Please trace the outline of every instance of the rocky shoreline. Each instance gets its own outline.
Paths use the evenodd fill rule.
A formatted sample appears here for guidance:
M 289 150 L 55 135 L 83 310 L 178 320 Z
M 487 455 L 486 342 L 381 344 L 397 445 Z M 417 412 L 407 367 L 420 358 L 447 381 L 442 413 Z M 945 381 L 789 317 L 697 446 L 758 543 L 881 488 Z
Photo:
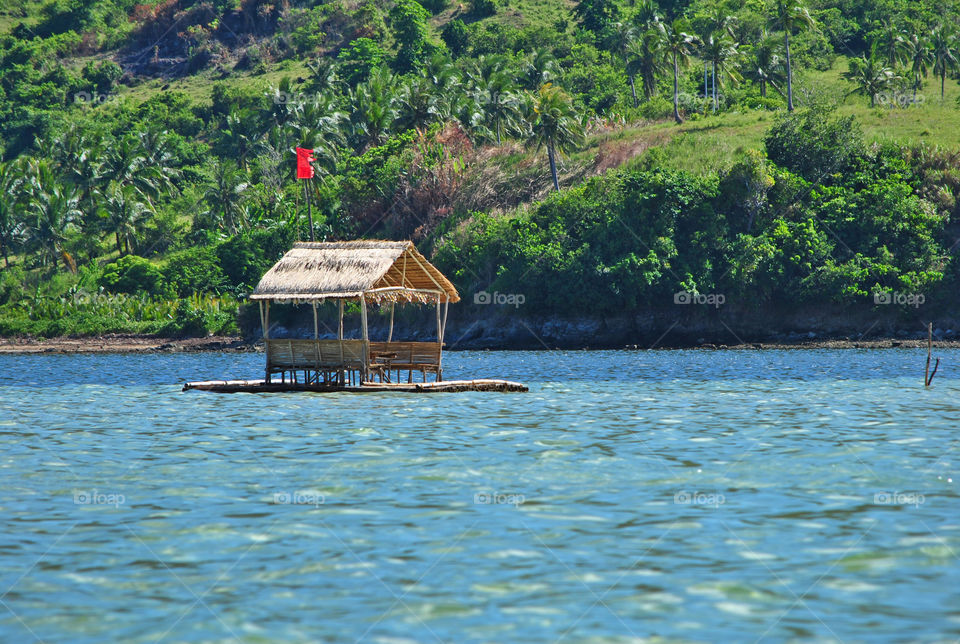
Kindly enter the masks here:
M 0 339 L 0 354 L 113 354 L 124 353 L 147 354 L 216 352 L 231 353 L 249 353 L 262 352 L 263 344 L 259 341 L 251 341 L 238 336 L 224 336 L 177 339 L 118 334 L 98 337 L 34 339 L 30 338 Z M 867 339 L 832 338 L 824 339 L 799 339 L 795 341 L 781 341 L 720 344 L 710 342 L 692 343 L 660 343 L 652 346 L 629 343 L 617 346 L 593 346 L 589 344 L 562 347 L 571 350 L 672 350 L 689 349 L 712 350 L 800 350 L 823 349 L 913 349 L 926 348 L 927 340 L 915 338 L 910 339 L 883 337 Z M 448 344 L 447 350 L 553 350 L 557 347 L 543 346 L 531 346 L 529 342 L 519 346 L 472 346 L 466 343 Z M 932 343 L 935 348 L 960 348 L 960 339 L 936 340 Z
M 737 349 L 907 348 L 926 347 L 928 324 L 932 324 L 935 347 L 960 347 L 960 317 L 951 312 L 851 310 L 828 307 L 798 310 L 705 310 L 679 316 L 673 310 L 651 310 L 640 314 L 603 317 L 524 315 L 510 308 L 467 306 L 450 314 L 445 335 L 446 350 L 573 350 L 594 349 L 633 350 L 698 348 L 708 350 Z M 154 353 L 177 352 L 261 352 L 259 319 L 241 317 L 242 335 L 174 339 L 139 335 L 112 334 L 95 337 L 31 338 L 0 338 L 0 353 Z M 436 341 L 436 313 L 420 307 L 407 307 L 397 311 L 393 336 L 397 340 Z M 287 315 L 278 315 L 269 331 L 272 338 L 313 338 L 313 318 L 306 312 L 292 308 Z M 380 311 L 369 319 L 369 337 L 384 340 L 389 334 L 389 317 Z M 359 337 L 359 320 L 348 319 L 345 324 L 346 337 Z M 322 338 L 335 338 L 335 331 L 328 323 L 320 327 Z
M 22 338 L 0 338 L 0 354 L 97 354 L 116 353 L 231 352 L 253 352 L 258 350 L 256 346 L 237 336 L 215 336 L 199 338 L 172 339 L 146 335 L 110 334 L 96 337 Z

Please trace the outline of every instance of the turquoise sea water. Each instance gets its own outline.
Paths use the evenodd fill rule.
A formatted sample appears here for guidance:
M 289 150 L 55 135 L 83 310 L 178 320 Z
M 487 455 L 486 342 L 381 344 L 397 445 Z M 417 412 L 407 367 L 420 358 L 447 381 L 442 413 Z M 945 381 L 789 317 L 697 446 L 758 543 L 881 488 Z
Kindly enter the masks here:
M 930 390 L 922 388 L 922 350 L 803 351 L 514 352 L 450 353 L 445 358 L 446 377 L 509 377 L 530 385 L 529 394 L 325 394 L 223 395 L 179 391 L 183 380 L 258 376 L 262 355 L 0 356 L 0 642 L 307 642 L 615 642 L 647 639 L 673 641 L 955 641 L 960 633 L 960 351 L 940 351 L 944 363 Z

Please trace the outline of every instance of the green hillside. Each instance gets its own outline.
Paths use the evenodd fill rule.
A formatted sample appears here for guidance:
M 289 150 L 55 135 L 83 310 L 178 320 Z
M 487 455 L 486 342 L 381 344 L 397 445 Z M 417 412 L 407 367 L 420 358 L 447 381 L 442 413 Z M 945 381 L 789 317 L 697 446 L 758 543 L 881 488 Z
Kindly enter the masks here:
M 294 181 L 294 146 L 315 149 L 317 178 L 309 182 L 316 238 L 411 237 L 469 294 L 480 290 L 569 291 L 584 313 L 669 307 L 676 291 L 739 293 L 741 306 L 871 306 L 876 292 L 921 293 L 947 313 L 955 311 L 960 183 L 960 17 L 957 2 L 703 0 L 689 3 L 529 0 L 331 2 L 62 0 L 18 0 L 0 9 L 0 334 L 93 334 L 111 331 L 176 334 L 235 331 L 241 301 L 262 273 L 295 239 L 309 237 L 302 201 L 305 182 Z M 534 295 L 524 313 L 560 313 L 560 302 Z

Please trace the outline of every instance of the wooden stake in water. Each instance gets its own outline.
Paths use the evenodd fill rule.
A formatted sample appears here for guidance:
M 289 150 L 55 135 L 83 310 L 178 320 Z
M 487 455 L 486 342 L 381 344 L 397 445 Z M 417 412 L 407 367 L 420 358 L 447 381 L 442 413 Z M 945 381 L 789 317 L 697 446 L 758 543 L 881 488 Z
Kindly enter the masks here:
M 932 357 L 932 323 L 928 323 L 928 354 L 926 362 L 924 382 L 926 387 L 930 386 L 939 366 L 939 358 L 936 359 L 932 374 L 930 371 L 930 364 Z

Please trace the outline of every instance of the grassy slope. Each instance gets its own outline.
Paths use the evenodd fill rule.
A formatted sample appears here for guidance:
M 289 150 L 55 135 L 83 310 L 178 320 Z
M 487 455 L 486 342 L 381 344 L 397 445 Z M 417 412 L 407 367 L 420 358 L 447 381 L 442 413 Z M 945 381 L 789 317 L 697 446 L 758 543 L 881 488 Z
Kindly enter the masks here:
M 842 116 L 853 115 L 859 120 L 868 143 L 889 141 L 905 145 L 926 143 L 952 149 L 960 149 L 960 84 L 948 81 L 943 102 L 939 95 L 939 81 L 931 77 L 921 92 L 922 103 L 906 109 L 880 107 L 870 108 L 867 99 L 859 95 L 847 96 L 853 86 L 841 77 L 847 66 L 847 58 L 840 57 L 831 70 L 823 72 L 807 72 L 797 83 L 798 104 L 802 105 L 805 96 L 813 96 L 839 103 L 837 114 Z M 702 172 L 728 167 L 740 152 L 747 149 L 763 149 L 762 137 L 775 119 L 774 112 L 730 112 L 688 121 L 678 126 L 671 119 L 636 127 L 628 127 L 619 132 L 593 137 L 591 142 L 594 146 L 603 141 L 619 141 L 622 146 L 641 150 L 648 145 L 665 145 L 666 163 L 676 168 Z

